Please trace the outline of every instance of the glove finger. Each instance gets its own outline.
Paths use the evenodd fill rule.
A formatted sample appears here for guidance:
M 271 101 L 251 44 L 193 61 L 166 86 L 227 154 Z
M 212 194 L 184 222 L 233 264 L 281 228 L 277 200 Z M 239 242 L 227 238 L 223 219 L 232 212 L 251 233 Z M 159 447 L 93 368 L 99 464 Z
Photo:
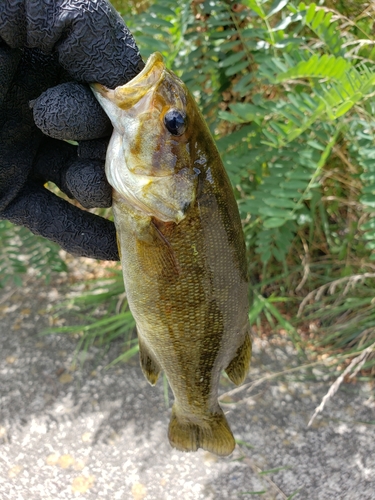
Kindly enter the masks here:
M 2 105 L 4 99 L 12 82 L 15 73 L 20 60 L 22 56 L 22 52 L 18 49 L 11 49 L 4 45 L 0 45 L 0 69 L 1 67 L 0 76 L 0 105 Z
M 80 141 L 78 148 L 78 155 L 80 158 L 93 159 L 99 159 L 104 161 L 106 158 L 106 153 L 110 137 L 100 139 L 85 141 Z
M 88 86 L 75 82 L 68 82 L 53 87 L 44 92 L 36 99 L 32 102 L 34 121 L 38 128 L 45 134 L 56 139 L 71 140 L 77 141 L 95 139 L 110 135 L 112 128 L 110 121 L 95 98 Z
M 0 0 L 0 36 L 10 47 L 22 47 L 27 43 L 28 47 L 37 48 L 47 54 L 56 51 L 58 55 L 60 64 L 65 68 L 74 79 L 91 83 L 97 82 L 112 88 L 125 83 L 135 76 L 143 67 L 143 63 L 133 37 L 119 15 L 107 0 L 56 0 L 52 1 L 22 0 Z
M 124 84 L 138 74 L 143 69 L 144 65 L 133 37 L 121 17 L 109 2 L 102 0 L 96 0 L 90 3 L 96 6 L 92 8 L 83 7 L 89 12 L 83 12 L 82 2 L 69 2 L 69 9 L 64 5 L 64 18 L 70 29 L 65 31 L 63 39 L 56 45 L 60 64 L 67 69 L 74 79 L 81 80 L 91 83 L 97 82 L 111 88 Z
M 110 207 L 112 203 L 112 189 L 106 179 L 104 167 L 104 162 L 100 160 L 76 159 L 67 170 L 65 176 L 65 182 L 68 189 L 72 194 L 74 198 L 80 202 L 83 207 L 88 208 L 102 207 L 103 208 Z
M 27 227 L 35 234 L 45 237 L 55 242 L 68 252 L 76 256 L 82 256 L 105 260 L 119 260 L 114 223 L 110 221 L 79 209 L 40 186 L 29 182 L 2 213 L 1 218 L 7 219 L 13 223 Z
M 106 180 L 104 163 L 105 153 L 105 147 L 108 141 L 85 141 L 78 148 L 63 141 L 45 138 L 29 178 L 40 184 L 51 181 L 62 191 L 71 198 L 77 199 L 85 209 L 99 207 L 103 208 L 110 207 L 112 203 L 112 189 Z M 86 155 L 90 158 L 77 157 L 77 151 L 79 156 Z
M 43 184 L 48 181 L 53 182 L 57 187 L 71 198 L 74 198 L 68 187 L 65 179 L 67 170 L 73 161 L 74 162 L 77 158 L 77 147 L 66 142 L 45 137 L 36 157 L 30 174 L 29 179 L 39 184 Z

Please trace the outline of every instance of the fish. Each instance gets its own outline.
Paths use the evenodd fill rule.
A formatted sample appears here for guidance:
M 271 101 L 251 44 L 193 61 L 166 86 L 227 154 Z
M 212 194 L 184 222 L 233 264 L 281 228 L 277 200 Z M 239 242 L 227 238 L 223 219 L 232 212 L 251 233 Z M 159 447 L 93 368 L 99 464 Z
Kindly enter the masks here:
M 196 102 L 181 79 L 167 68 L 160 53 L 154 53 L 148 59 L 143 70 L 129 82 L 112 90 L 98 84 L 92 84 L 93 92 L 112 122 L 114 130 L 107 149 L 106 176 L 113 189 L 113 211 L 127 299 L 136 323 L 141 367 L 146 378 L 151 385 L 155 384 L 161 372 L 165 374 L 174 396 L 168 435 L 171 446 L 183 451 L 194 451 L 201 448 L 219 456 L 227 456 L 234 450 L 235 440 L 223 411 L 218 402 L 219 379 L 223 370 L 234 384 L 241 385 L 248 372 L 251 355 L 251 344 L 249 318 L 249 285 L 245 243 L 238 208 L 231 185 L 213 138 Z

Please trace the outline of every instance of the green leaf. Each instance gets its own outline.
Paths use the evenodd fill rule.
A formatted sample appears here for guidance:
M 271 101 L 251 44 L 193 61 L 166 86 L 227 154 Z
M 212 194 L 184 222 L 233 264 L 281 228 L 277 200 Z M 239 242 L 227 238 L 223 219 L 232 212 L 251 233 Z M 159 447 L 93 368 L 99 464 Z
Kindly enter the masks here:
M 272 217 L 264 220 L 263 226 L 268 229 L 271 228 L 276 228 L 281 226 L 286 223 L 286 219 L 284 218 L 282 218 Z
M 264 198 L 263 201 L 268 205 L 273 207 L 286 208 L 296 209 L 300 207 L 302 205 L 297 205 L 295 202 L 290 199 L 286 198 Z
M 169 50 L 169 46 L 164 42 L 153 37 L 152 37 L 145 35 L 138 35 L 137 38 L 137 42 L 140 46 L 151 47 L 152 47 L 152 50 L 163 52 L 168 52 Z
M 244 3 L 260 17 L 263 19 L 267 18 L 264 12 L 260 5 L 259 6 L 257 0 L 244 0 Z
M 336 108 L 335 112 L 334 113 L 335 118 L 341 117 L 351 109 L 355 103 L 350 100 L 344 102 Z
M 375 195 L 365 195 L 367 196 L 362 196 L 360 199 L 361 203 L 368 206 L 372 208 L 375 208 Z
M 249 84 L 252 80 L 254 78 L 252 73 L 250 71 L 249 73 L 241 77 L 239 81 L 234 85 L 234 91 L 240 93 L 247 89 Z
M 352 69 L 350 62 L 341 57 L 336 57 L 332 55 L 323 54 L 321 57 L 319 54 L 314 54 L 307 60 L 301 61 L 296 65 L 278 74 L 275 78 L 275 82 L 283 82 L 291 79 L 310 78 L 332 78 L 338 81 L 344 78 L 345 73 Z
M 259 213 L 262 215 L 266 215 L 270 217 L 274 217 L 279 218 L 283 217 L 287 219 L 292 215 L 292 211 L 283 210 L 279 208 L 263 206 L 259 208 Z
M 270 194 L 278 198 L 278 197 L 282 198 L 293 199 L 298 197 L 299 198 L 301 194 L 294 189 L 289 189 L 286 188 L 282 189 L 271 189 Z M 286 184 L 285 182 L 285 186 L 288 186 L 287 182 Z
M 307 183 L 299 180 L 288 180 L 288 181 L 280 183 L 280 187 L 283 188 L 297 190 L 301 190 L 306 189 L 307 185 Z
M 363 238 L 366 240 L 375 240 L 375 230 L 371 230 L 364 233 Z
M 289 37 L 274 43 L 274 47 L 279 48 L 284 48 L 291 44 L 301 44 L 304 40 L 303 38 L 293 37 Z
M 246 57 L 246 53 L 243 51 L 239 51 L 241 52 L 237 52 L 225 58 L 220 64 L 221 67 L 227 67 L 232 65 L 240 61 L 245 57 Z
M 293 16 L 287 16 L 278 23 L 275 27 L 270 30 L 273 32 L 283 30 L 289 26 L 292 22 L 298 20 Z
M 246 199 L 241 205 L 242 208 L 252 214 L 257 215 L 259 214 L 259 209 L 261 205 L 260 204 L 258 200 Z
M 154 3 L 152 6 L 152 12 L 156 13 L 163 17 L 167 16 L 168 17 L 172 17 L 174 18 L 176 14 L 173 10 L 166 6 L 161 4 L 162 3 Z
M 263 116 L 266 111 L 259 107 L 249 103 L 235 103 L 230 105 L 230 109 L 237 115 L 245 121 L 249 121 L 254 120 L 255 117 L 259 116 Z
M 156 28 L 152 26 L 146 25 L 145 24 L 142 28 L 142 33 L 146 34 L 147 35 L 156 35 L 160 36 L 160 27 Z M 138 40 L 138 37 L 137 38 Z
M 318 10 L 317 14 L 314 17 L 311 22 L 312 29 L 316 30 L 319 25 L 321 24 L 325 14 L 324 10 L 320 9 L 322 10 Z
M 289 0 L 275 0 L 270 9 L 266 17 L 267 19 L 278 12 L 286 6 L 289 2 Z
M 249 62 L 246 60 L 247 61 L 242 61 L 226 69 L 225 73 L 227 76 L 231 76 L 236 74 L 240 72 L 249 66 Z
M 308 9 L 306 16 L 306 21 L 307 23 L 311 23 L 314 17 L 316 9 L 316 4 L 314 3 L 312 3 Z M 301 9 L 305 10 L 305 4 L 300 4 L 300 11 Z
M 325 147 L 320 143 L 315 140 L 311 140 L 307 141 L 307 144 L 315 149 L 317 149 L 323 151 L 324 151 Z
M 220 49 L 226 52 L 233 49 L 233 48 L 241 45 L 241 41 L 240 39 L 236 40 L 228 41 L 225 39 L 221 40 L 218 40 L 217 43 L 220 44 Z
M 363 231 L 370 229 L 375 229 L 375 218 L 373 218 L 368 221 L 360 226 L 360 229 Z
M 254 299 L 254 302 L 250 309 L 249 316 L 250 325 L 253 325 L 260 315 L 263 310 L 264 306 L 264 301 L 259 300 L 258 295 L 256 295 Z
M 218 117 L 223 120 L 225 120 L 232 123 L 238 123 L 236 124 L 243 123 L 244 123 L 244 120 L 241 118 L 233 114 L 226 111 L 219 111 L 218 113 Z

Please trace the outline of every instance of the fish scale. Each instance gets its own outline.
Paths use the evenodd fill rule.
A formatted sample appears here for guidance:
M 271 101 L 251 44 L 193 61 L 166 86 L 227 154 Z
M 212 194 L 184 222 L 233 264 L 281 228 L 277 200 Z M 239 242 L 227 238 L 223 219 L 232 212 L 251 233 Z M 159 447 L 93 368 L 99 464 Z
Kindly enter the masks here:
M 107 177 L 113 188 L 113 208 L 126 291 L 130 308 L 135 319 L 139 338 L 141 367 L 150 384 L 155 384 L 160 372 L 164 371 L 175 397 L 168 436 L 172 446 L 185 451 L 195 451 L 200 447 L 222 456 L 230 454 L 234 449 L 235 441 L 217 398 L 220 375 L 223 369 L 234 383 L 240 384 L 247 374 L 251 355 L 247 268 L 245 246 L 238 209 L 229 180 L 209 130 L 194 100 L 180 79 L 165 67 L 160 53 L 149 58 L 143 71 L 129 83 L 112 91 L 99 85 L 94 85 L 94 92 L 113 123 L 114 131 L 107 153 L 106 167 Z M 172 116 L 179 116 L 178 126 L 186 124 L 175 136 L 169 131 L 164 117 L 169 110 L 173 110 Z M 136 147 L 130 154 L 131 144 L 139 144 L 142 139 L 142 148 Z M 126 127 L 131 122 L 131 130 Z M 157 176 L 159 168 L 162 176 Z

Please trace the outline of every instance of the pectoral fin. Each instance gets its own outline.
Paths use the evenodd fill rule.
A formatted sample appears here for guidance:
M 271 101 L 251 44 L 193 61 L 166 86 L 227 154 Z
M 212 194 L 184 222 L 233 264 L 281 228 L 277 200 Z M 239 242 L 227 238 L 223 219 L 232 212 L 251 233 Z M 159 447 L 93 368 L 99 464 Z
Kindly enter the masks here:
M 250 336 L 251 335 L 247 334 L 243 343 L 238 349 L 235 356 L 232 360 L 227 367 L 225 371 L 230 379 L 234 384 L 239 385 L 243 382 L 247 374 L 249 368 L 251 357 L 252 348 L 251 343 Z
M 154 386 L 157 381 L 161 370 L 158 364 L 149 352 L 147 348 L 143 342 L 139 338 L 139 344 L 140 362 L 142 370 L 149 383 Z
M 160 276 L 164 276 L 165 278 L 176 279 L 179 275 L 181 271 L 177 258 L 167 236 L 163 234 L 162 230 L 156 225 L 154 221 L 150 222 L 148 230 L 148 237 L 150 241 L 143 239 L 137 238 L 136 246 L 136 250 L 144 273 L 151 278 Z

